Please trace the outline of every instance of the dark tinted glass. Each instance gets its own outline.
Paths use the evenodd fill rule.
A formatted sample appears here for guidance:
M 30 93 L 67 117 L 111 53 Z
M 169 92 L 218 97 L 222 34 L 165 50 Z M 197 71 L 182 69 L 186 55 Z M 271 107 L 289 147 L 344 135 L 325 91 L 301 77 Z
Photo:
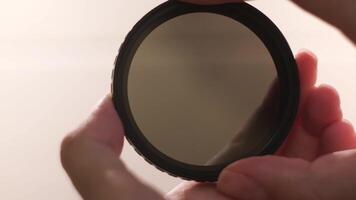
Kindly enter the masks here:
M 176 17 L 162 24 L 146 37 L 138 49 L 131 64 L 128 80 L 128 95 L 131 111 L 138 127 L 150 143 L 157 149 L 166 155 L 181 162 L 201 166 L 223 164 L 243 157 L 252 152 L 258 152 L 269 140 L 279 121 L 279 89 L 276 69 L 270 54 L 262 42 L 253 32 L 237 21 L 224 16 L 208 13 L 195 13 Z

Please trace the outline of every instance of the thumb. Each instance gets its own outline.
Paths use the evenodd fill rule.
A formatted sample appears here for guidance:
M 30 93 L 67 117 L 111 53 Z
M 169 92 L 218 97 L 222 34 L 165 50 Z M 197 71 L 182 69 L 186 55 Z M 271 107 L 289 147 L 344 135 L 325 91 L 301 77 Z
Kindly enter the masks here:
M 266 156 L 264 157 L 259 157 L 242 160 L 235 163 L 226 168 L 221 174 L 218 183 L 218 187 L 219 191 L 231 197 L 243 200 L 264 200 L 271 199 L 278 200 L 287 199 L 291 200 L 304 199 L 314 199 L 315 197 L 312 190 L 312 184 L 308 178 L 308 174 L 310 163 L 303 160 L 279 157 L 275 156 Z
M 124 133 L 122 124 L 116 112 L 112 103 L 111 96 L 107 96 L 99 105 L 89 118 L 84 124 L 66 136 L 62 143 L 61 150 L 61 159 L 63 166 L 68 174 L 77 190 L 85 200 L 112 200 L 120 199 L 124 200 L 129 199 L 161 199 L 160 195 L 155 191 L 141 182 L 133 175 L 129 171 L 124 164 L 118 157 L 122 151 Z

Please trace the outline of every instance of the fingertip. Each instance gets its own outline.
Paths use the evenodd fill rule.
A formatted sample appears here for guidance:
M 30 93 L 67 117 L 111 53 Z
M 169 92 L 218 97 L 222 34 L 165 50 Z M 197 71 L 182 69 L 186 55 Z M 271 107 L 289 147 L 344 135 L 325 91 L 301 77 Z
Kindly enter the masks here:
M 267 194 L 263 187 L 256 181 L 251 177 L 240 173 L 236 173 L 229 171 L 224 171 L 220 176 L 219 181 L 217 185 L 218 191 L 230 197 L 237 198 L 243 200 L 264 200 L 268 199 Z
M 231 197 L 240 199 L 244 200 L 245 199 L 258 199 L 260 200 L 267 199 L 267 192 L 264 187 L 265 178 L 264 174 L 271 175 L 270 170 L 274 164 L 275 156 L 266 156 L 262 157 L 254 157 L 243 159 L 231 164 L 222 171 L 220 175 L 217 183 L 217 187 L 220 192 Z
M 274 156 L 264 156 L 262 157 L 253 157 L 238 161 L 227 167 L 221 174 L 218 181 L 218 189 L 223 193 L 239 199 L 268 199 L 276 194 L 275 191 L 283 191 L 288 188 L 291 188 L 292 185 L 302 179 L 311 164 L 301 159 L 296 159 Z M 250 194 L 256 192 L 256 194 L 252 195 Z
M 91 116 L 96 117 L 107 117 L 111 119 L 116 119 L 117 117 L 117 113 L 116 113 L 111 94 L 107 94 L 105 97 L 100 100 L 99 101 L 95 107 L 93 112 L 92 112 Z
M 240 160 L 230 165 L 223 170 L 226 171 L 237 172 L 246 173 L 250 175 L 252 175 L 249 173 L 264 173 L 268 171 L 273 171 L 279 168 L 280 167 L 284 167 L 292 169 L 295 168 L 300 168 L 304 166 L 308 162 L 302 159 L 296 158 L 291 158 L 272 155 L 265 155 L 267 156 L 255 157 L 248 158 L 241 160 Z
M 338 121 L 342 119 L 342 113 L 340 105 L 340 98 L 336 89 L 328 85 L 321 85 L 312 91 L 311 91 L 308 96 L 306 100 L 305 105 L 302 112 L 302 124 L 305 129 L 310 133 L 314 135 L 320 134 L 322 130 L 333 122 Z
M 308 50 L 301 50 L 296 56 L 296 60 L 298 67 L 299 74 L 300 80 L 301 96 L 302 102 L 303 102 L 308 93 L 310 89 L 314 87 L 315 84 L 317 79 L 317 68 L 318 60 L 315 54 Z
M 340 151 L 348 150 L 356 148 L 356 136 L 355 131 L 353 126 L 350 121 L 345 120 L 341 120 L 341 121 L 336 122 L 327 127 L 324 131 L 321 140 L 321 154 L 326 154 L 335 152 Z
M 299 158 L 303 159 L 307 161 L 313 161 L 317 156 L 319 152 L 319 138 L 316 137 L 308 133 L 302 126 L 298 125 L 297 125 L 293 127 L 293 128 L 284 144 L 283 143 L 284 148 L 279 151 L 279 155 L 280 155 L 292 158 Z M 303 148 L 300 147 L 303 146 Z
M 219 4 L 225 3 L 238 2 L 242 2 L 245 0 L 182 0 L 180 1 L 194 4 L 206 5 Z
M 122 150 L 124 139 L 124 130 L 123 125 L 121 121 L 117 112 L 116 111 L 113 103 L 111 94 L 108 94 L 102 99 L 93 112 L 85 125 L 86 129 L 86 134 L 93 139 L 110 147 L 117 153 L 120 154 Z
M 63 140 L 61 149 L 69 149 L 65 147 L 74 146 L 71 144 L 80 142 L 88 139 L 101 144 L 108 147 L 114 151 L 118 155 L 120 155 L 123 147 L 124 139 L 124 129 L 121 121 L 115 109 L 113 104 L 111 95 L 109 94 L 104 97 L 95 107 L 94 111 L 90 115 L 88 119 L 84 121 L 81 125 L 69 133 Z
M 308 61 L 310 61 L 314 64 L 316 65 L 318 61 L 318 59 L 316 55 L 317 54 L 314 54 L 311 50 L 305 49 L 300 49 L 298 52 L 296 57 L 300 59 L 304 59 Z

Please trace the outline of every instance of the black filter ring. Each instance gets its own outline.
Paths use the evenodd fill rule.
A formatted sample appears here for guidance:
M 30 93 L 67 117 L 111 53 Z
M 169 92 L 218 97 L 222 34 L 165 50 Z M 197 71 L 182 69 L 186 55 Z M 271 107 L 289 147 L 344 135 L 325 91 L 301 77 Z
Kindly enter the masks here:
M 127 140 L 131 143 L 135 150 L 149 162 L 159 169 L 168 173 L 173 176 L 177 176 L 189 180 L 213 182 L 217 180 L 220 173 L 229 163 L 215 166 L 196 166 L 180 162 L 167 156 L 154 147 L 144 136 L 138 127 L 133 117 L 129 104 L 127 87 L 129 70 L 133 57 L 137 49 L 146 36 L 153 31 L 156 27 L 172 18 L 182 15 L 191 13 L 202 12 L 219 14 L 233 19 L 243 24 L 256 34 L 268 49 L 272 57 L 276 67 L 280 84 L 281 94 L 282 119 L 279 126 L 271 137 L 269 141 L 260 152 L 252 152 L 250 156 L 258 156 L 275 153 L 282 144 L 287 136 L 291 128 L 297 113 L 299 101 L 299 79 L 297 66 L 291 50 L 285 38 L 273 22 L 261 12 L 252 6 L 246 3 L 231 3 L 216 5 L 198 5 L 172 0 L 160 5 L 151 11 L 138 22 L 129 33 L 122 44 L 115 62 L 115 68 L 112 75 L 112 90 L 114 105 L 123 123 Z

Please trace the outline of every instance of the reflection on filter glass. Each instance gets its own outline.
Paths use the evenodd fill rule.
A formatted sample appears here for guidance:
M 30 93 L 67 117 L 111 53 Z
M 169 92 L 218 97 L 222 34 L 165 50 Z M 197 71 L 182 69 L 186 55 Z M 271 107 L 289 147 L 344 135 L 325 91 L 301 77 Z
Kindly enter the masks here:
M 138 49 L 131 65 L 128 82 L 128 91 L 130 106 L 136 123 L 147 139 L 159 150 L 168 156 L 179 161 L 195 165 L 206 165 L 221 164 L 235 160 L 244 156 L 251 151 L 260 148 L 262 143 L 266 141 L 277 122 L 279 93 L 277 75 L 273 61 L 267 49 L 255 34 L 241 24 L 229 18 L 220 15 L 204 13 L 195 13 L 177 17 L 166 22 L 153 31 L 143 42 Z

